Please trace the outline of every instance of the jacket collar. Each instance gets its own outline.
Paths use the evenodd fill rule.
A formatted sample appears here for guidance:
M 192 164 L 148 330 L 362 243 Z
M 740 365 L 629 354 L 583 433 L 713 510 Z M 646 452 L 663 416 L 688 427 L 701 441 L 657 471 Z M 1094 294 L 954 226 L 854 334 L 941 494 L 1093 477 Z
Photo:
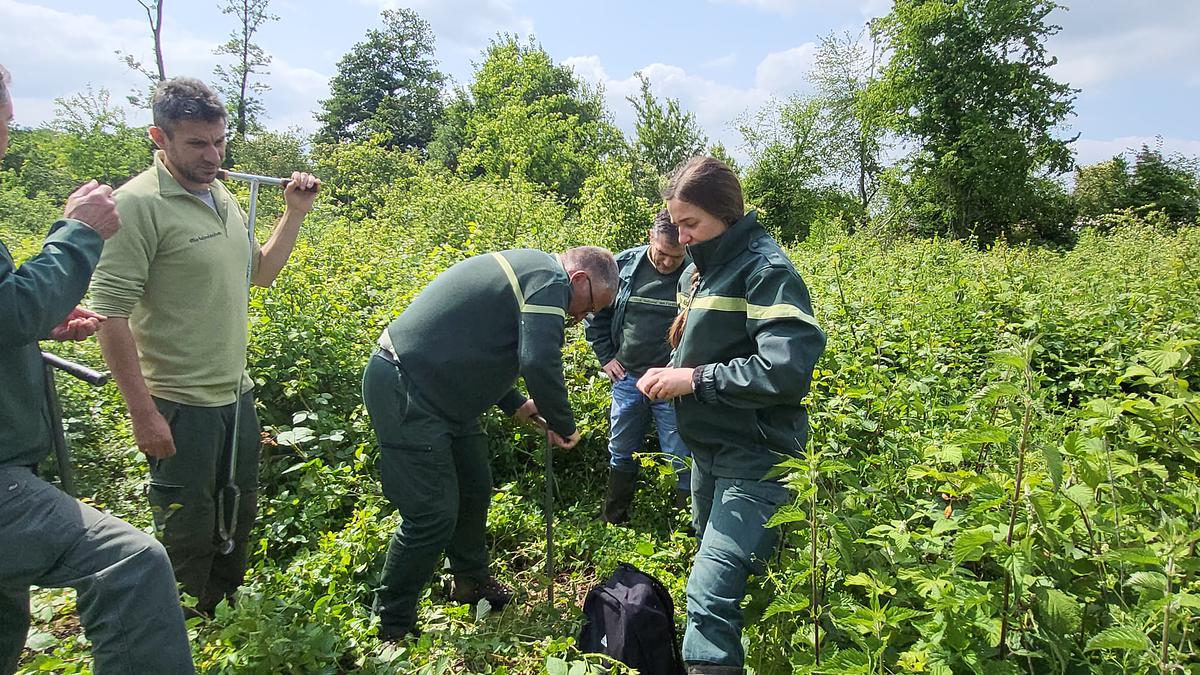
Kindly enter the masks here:
M 710 268 L 727 262 L 747 249 L 749 242 L 765 230 L 757 223 L 756 212 L 751 211 L 720 235 L 707 241 L 688 245 L 687 252 L 702 275 Z
M 161 197 L 184 196 L 196 197 L 179 183 L 165 164 L 165 152 L 157 149 L 154 154 L 154 163 L 159 193 Z M 224 220 L 228 211 L 228 204 L 229 194 L 223 184 L 215 179 L 210 185 L 210 191 L 215 201 L 220 219 Z

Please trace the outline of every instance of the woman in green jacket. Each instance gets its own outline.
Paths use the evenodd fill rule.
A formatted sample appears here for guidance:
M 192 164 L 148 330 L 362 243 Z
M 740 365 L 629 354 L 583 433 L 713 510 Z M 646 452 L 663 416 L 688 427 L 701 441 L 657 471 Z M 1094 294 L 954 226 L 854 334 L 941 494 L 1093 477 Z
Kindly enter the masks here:
M 755 213 L 746 214 L 738 177 L 721 160 L 695 156 L 676 170 L 664 195 L 672 219 L 694 263 L 681 279 L 687 298 L 668 338 L 675 349 L 670 368 L 649 369 L 637 385 L 650 400 L 674 399 L 680 433 L 693 454 L 692 490 L 694 527 L 701 542 L 687 586 L 687 625 L 682 652 L 690 673 L 742 673 L 745 657 L 740 641 L 743 618 L 740 606 L 749 574 L 760 572 L 777 543 L 778 533 L 765 525 L 778 508 L 792 498 L 785 486 L 769 472 L 783 457 L 800 455 L 808 434 L 807 412 L 802 402 L 809 389 L 814 366 L 824 349 L 825 337 L 814 318 L 807 287 L 782 249 L 757 222 Z

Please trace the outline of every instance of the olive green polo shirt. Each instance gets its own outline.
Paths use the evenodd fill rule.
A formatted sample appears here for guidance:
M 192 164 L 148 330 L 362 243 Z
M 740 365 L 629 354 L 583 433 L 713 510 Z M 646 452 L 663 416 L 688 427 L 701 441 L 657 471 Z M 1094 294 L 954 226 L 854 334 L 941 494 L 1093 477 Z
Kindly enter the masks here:
M 210 186 L 216 209 L 182 187 L 165 166 L 160 150 L 151 167 L 114 192 L 122 227 L 105 245 L 92 284 L 92 306 L 97 312 L 116 317 L 127 317 L 137 345 L 142 373 L 152 396 L 183 404 L 208 407 L 232 404 L 236 399 L 239 382 L 245 392 L 253 386 L 245 371 L 248 328 L 247 262 L 252 254 L 256 265 L 262 254 L 256 241 L 248 237 L 246 218 L 232 194 L 217 180 Z

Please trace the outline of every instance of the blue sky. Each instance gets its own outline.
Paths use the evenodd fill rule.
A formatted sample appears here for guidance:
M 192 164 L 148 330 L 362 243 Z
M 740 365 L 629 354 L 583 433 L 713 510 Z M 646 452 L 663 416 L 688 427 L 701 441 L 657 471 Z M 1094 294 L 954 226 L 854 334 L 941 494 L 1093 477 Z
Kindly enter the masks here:
M 313 114 L 341 55 L 375 25 L 380 9 L 402 6 L 416 10 L 433 25 L 440 68 L 460 84 L 471 80 L 472 66 L 497 31 L 535 36 L 555 59 L 572 66 L 583 79 L 602 87 L 616 123 L 628 132 L 632 127 L 632 111 L 624 98 L 636 90 L 635 71 L 647 73 L 657 94 L 675 97 L 699 119 L 707 134 L 737 152 L 741 140 L 731 123 L 772 99 L 804 92 L 815 41 L 832 31 L 858 31 L 867 19 L 887 12 L 888 0 L 701 0 L 660 2 L 548 0 L 272 0 L 271 11 L 281 19 L 264 27 L 259 43 L 273 58 L 266 100 L 268 126 L 314 128 Z M 1090 163 L 1163 135 L 1165 150 L 1200 156 L 1200 130 L 1196 122 L 1200 91 L 1200 2 L 1194 0 L 1075 0 L 1051 16 L 1064 29 L 1049 45 L 1060 61 L 1053 74 L 1081 90 L 1063 136 L 1078 135 L 1077 152 L 1080 162 Z M 107 88 L 117 101 L 144 80 L 121 64 L 113 53 L 118 48 L 150 61 L 152 48 L 143 8 L 134 0 L 0 0 L 0 60 L 13 72 L 17 123 L 33 126 L 54 117 L 54 98 L 79 92 L 89 85 Z M 164 39 L 168 74 L 209 78 L 219 59 L 211 52 L 233 27 L 233 18 L 219 13 L 216 0 L 165 0 Z M 141 111 L 130 111 L 131 122 L 147 122 Z

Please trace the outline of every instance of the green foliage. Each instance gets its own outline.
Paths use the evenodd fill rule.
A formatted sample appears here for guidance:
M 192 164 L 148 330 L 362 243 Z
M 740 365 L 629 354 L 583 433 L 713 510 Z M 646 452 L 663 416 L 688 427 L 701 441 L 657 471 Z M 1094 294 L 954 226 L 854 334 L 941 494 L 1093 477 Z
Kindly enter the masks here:
M 882 167 L 883 138 L 885 119 L 871 87 L 877 80 L 882 57 L 877 33 L 865 31 L 856 37 L 846 33 L 823 36 L 816 53 L 813 71 L 810 76 L 818 91 L 818 97 L 828 120 L 821 131 L 820 141 L 824 146 L 824 170 L 857 195 L 859 217 L 867 215 L 878 192 Z
M 1143 145 L 1136 157 L 1129 186 L 1129 207 L 1144 207 L 1164 212 L 1175 223 L 1194 224 L 1200 210 L 1200 165 L 1195 159 L 1189 160 L 1178 155 L 1164 158 L 1160 149 Z
M 1120 154 L 1110 160 L 1076 168 L 1075 185 L 1072 195 L 1082 219 L 1090 219 L 1127 207 L 1128 203 L 1130 178 L 1128 162 Z
M 532 39 L 524 45 L 514 36 L 502 36 L 492 42 L 468 89 L 469 98 L 461 98 L 446 124 L 456 125 L 438 133 L 444 144 L 438 154 L 463 177 L 486 177 L 530 184 L 541 190 L 555 192 L 572 201 L 600 160 L 622 148 L 620 132 L 607 120 L 600 94 L 577 79 L 570 68 L 555 63 L 546 51 Z M 447 156 L 457 147 L 461 147 L 456 157 Z
M 1132 168 L 1124 156 L 1118 155 L 1108 161 L 1078 168 L 1073 195 L 1080 216 L 1087 222 L 1103 226 L 1103 216 L 1127 209 L 1143 212 L 1159 212 L 1175 224 L 1194 224 L 1200 210 L 1200 164 L 1195 160 L 1176 154 L 1165 158 L 1160 149 L 1143 145 L 1136 155 Z
M 265 112 L 260 95 L 269 89 L 268 85 L 253 80 L 256 75 L 266 74 L 265 68 L 270 64 L 271 58 L 260 46 L 253 42 L 254 36 L 267 22 L 278 20 L 278 16 L 268 14 L 269 0 L 225 0 L 220 7 L 222 14 L 234 16 L 239 23 L 226 42 L 214 49 L 216 55 L 228 55 L 233 57 L 234 63 L 228 67 L 219 65 L 214 68 L 214 74 L 218 80 L 216 88 L 224 97 L 230 112 L 229 126 L 234 138 L 244 139 L 248 132 L 259 128 L 259 118 Z M 226 160 L 235 160 L 231 152 Z
M 830 148 L 827 143 L 836 120 L 820 98 L 797 97 L 766 107 L 754 116 L 742 120 L 740 130 L 751 151 L 751 163 L 742 181 L 747 201 L 760 211 L 761 221 L 785 242 L 801 240 L 808 236 L 810 224 L 824 216 L 849 214 L 853 218 L 863 214 L 854 202 L 854 198 L 839 186 L 832 175 L 826 171 Z
M 383 28 L 368 30 L 363 41 L 355 44 L 338 63 L 338 71 L 332 80 L 330 98 L 321 101 L 322 112 L 317 116 L 322 125 L 315 138 L 320 142 L 331 143 L 366 139 L 382 134 L 386 148 L 425 148 L 433 136 L 434 127 L 442 113 L 440 90 L 445 78 L 437 69 L 434 57 L 434 36 L 427 22 L 410 9 L 389 9 L 382 12 Z
M 580 198 L 580 219 L 597 234 L 589 241 L 595 245 L 604 246 L 616 252 L 644 243 L 649 229 L 659 208 L 661 198 L 652 201 L 646 198 L 636 187 L 632 177 L 633 167 L 613 157 L 602 161 L 584 183 Z
M 636 137 L 631 149 L 634 165 L 638 170 L 637 182 L 643 197 L 655 203 L 661 200 L 660 181 L 689 158 L 702 153 L 708 141 L 692 113 L 683 111 L 677 99 L 667 98 L 662 103 L 652 94 L 650 80 L 639 72 L 640 92 L 635 96 L 626 97 L 628 102 L 634 107 Z
M 892 55 L 872 96 L 891 111 L 893 129 L 919 147 L 903 167 L 901 176 L 890 183 L 891 200 L 906 209 L 919 233 L 975 236 L 985 243 L 1009 234 L 1016 223 L 1030 220 L 1037 199 L 1029 184 L 1038 177 L 1059 175 L 1069 169 L 1072 160 L 1068 144 L 1052 134 L 1071 112 L 1074 90 L 1046 74 L 1055 61 L 1046 51 L 1045 41 L 1059 30 L 1046 19 L 1059 5 L 1050 0 L 896 0 L 892 12 L 875 25 Z
M 91 179 L 118 186 L 143 169 L 150 159 L 150 144 L 143 129 L 128 126 L 122 109 L 111 104 L 108 90 L 94 90 L 90 88 L 71 97 L 56 99 L 55 118 L 50 128 L 14 131 L 9 149 L 2 163 L 15 185 L 19 185 L 27 196 L 45 195 L 56 200 L 62 200 L 79 185 Z

